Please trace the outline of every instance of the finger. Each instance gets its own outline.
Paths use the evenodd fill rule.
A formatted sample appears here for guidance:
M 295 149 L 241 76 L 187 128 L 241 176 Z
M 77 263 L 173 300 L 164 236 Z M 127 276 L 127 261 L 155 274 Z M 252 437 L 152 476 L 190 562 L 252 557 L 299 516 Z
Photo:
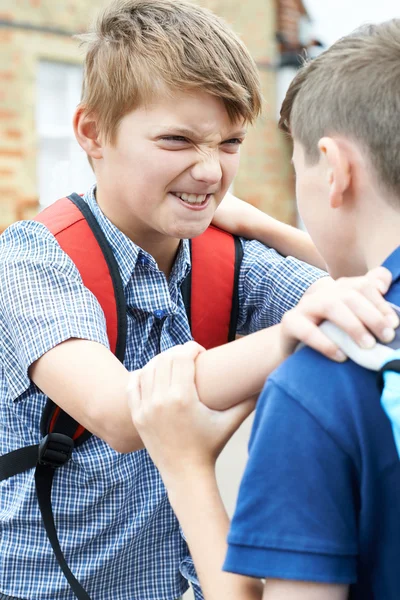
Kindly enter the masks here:
M 358 291 L 365 297 L 372 302 L 375 306 L 386 318 L 386 325 L 389 327 L 396 328 L 399 324 L 399 319 L 395 311 L 382 295 L 386 292 L 390 285 L 392 275 L 388 270 L 382 267 L 371 270 L 365 277 L 357 278 L 359 281 Z
M 228 440 L 244 421 L 253 411 L 256 405 L 256 400 L 254 397 L 244 401 L 237 405 L 221 413 L 225 421 L 226 431 L 228 438 Z
M 205 351 L 205 348 L 196 342 L 194 341 L 190 341 L 179 347 L 182 349 L 185 356 L 191 356 L 194 358 L 196 358 L 198 354 L 199 354 Z
M 390 271 L 384 267 L 380 266 L 369 271 L 366 276 L 369 280 L 374 281 L 382 294 L 385 294 L 388 290 L 391 284 L 392 280 L 392 275 Z
M 172 367 L 174 360 L 174 353 L 170 352 L 166 352 L 157 356 L 157 359 L 152 367 L 152 384 L 151 397 L 153 402 L 162 403 L 166 400 L 171 384 Z M 149 385 L 151 385 L 150 378 L 149 376 Z
M 174 357 L 172 367 L 171 384 L 175 386 L 181 384 L 187 386 L 189 386 L 194 383 L 195 375 L 195 361 L 198 355 L 206 349 L 195 342 L 192 341 L 180 346 L 179 352 L 176 353 Z
M 387 318 L 388 323 L 387 324 L 393 327 L 399 324 L 399 320 L 397 315 L 390 303 L 386 301 L 377 287 L 373 283 L 369 283 L 366 278 L 367 285 L 358 290 L 362 295 L 376 307 L 385 318 Z
M 200 352 L 198 349 L 195 355 L 192 348 L 188 349 L 184 347 L 179 357 L 176 357 L 172 365 L 171 386 L 175 391 L 179 390 L 183 401 L 188 401 L 193 400 L 199 401 L 197 390 L 195 383 L 195 359 Z
M 127 390 L 128 402 L 132 416 L 137 415 L 141 407 L 141 400 L 140 377 L 140 370 L 130 372 L 129 377 Z
M 348 295 L 346 302 L 351 311 L 355 314 L 362 324 L 366 327 L 378 338 L 384 342 L 389 342 L 394 338 L 395 334 L 394 328 L 390 324 L 388 317 L 383 314 L 365 295 L 365 293 L 354 292 Z M 363 347 L 371 347 L 374 345 L 371 339 L 369 342 L 370 346 L 363 346 L 360 338 L 360 345 Z M 379 292 L 375 290 L 376 294 L 380 296 Z M 373 291 L 370 289 L 369 294 Z
M 339 362 L 343 362 L 347 357 L 339 348 L 336 344 L 332 341 L 319 329 L 318 325 L 314 323 L 302 314 L 295 314 L 290 311 L 285 316 L 285 328 L 288 334 L 303 343 L 324 355 L 330 359 Z
M 141 391 L 142 397 L 146 403 L 150 402 L 152 398 L 156 365 L 159 360 L 161 355 L 159 355 L 150 361 L 141 369 L 140 376 L 140 381 Z
M 354 310 L 358 310 L 358 300 L 361 303 L 361 296 L 353 292 L 346 297 L 346 302 L 344 300 L 333 302 L 325 312 L 326 318 L 344 331 L 361 347 L 365 349 L 372 348 L 376 342 L 375 338 L 369 332 L 357 315 Z M 354 304 L 352 311 L 346 303 L 350 301 L 350 296 Z M 356 295 L 357 300 L 353 300 Z

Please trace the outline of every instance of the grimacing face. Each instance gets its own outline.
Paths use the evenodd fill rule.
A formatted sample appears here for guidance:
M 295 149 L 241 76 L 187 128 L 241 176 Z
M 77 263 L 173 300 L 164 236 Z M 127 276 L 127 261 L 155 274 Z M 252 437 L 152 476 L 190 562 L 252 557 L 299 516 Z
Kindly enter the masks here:
M 139 107 L 128 114 L 121 120 L 114 145 L 105 144 L 102 149 L 102 158 L 97 161 L 96 173 L 99 186 L 107 192 L 102 194 L 102 208 L 115 225 L 132 237 L 136 232 L 141 236 L 183 238 L 192 238 L 202 233 L 209 225 L 216 209 L 231 184 L 239 166 L 239 151 L 246 132 L 243 121 L 232 123 L 221 100 L 205 92 L 196 91 L 166 94 L 149 105 Z

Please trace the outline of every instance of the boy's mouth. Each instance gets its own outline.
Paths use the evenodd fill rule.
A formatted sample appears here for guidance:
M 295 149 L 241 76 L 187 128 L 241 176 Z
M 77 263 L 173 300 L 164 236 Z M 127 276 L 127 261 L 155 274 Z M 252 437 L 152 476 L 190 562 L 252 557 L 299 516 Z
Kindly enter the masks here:
M 178 192 L 171 192 L 174 196 L 178 198 L 184 203 L 191 206 L 196 207 L 202 207 L 206 205 L 211 197 L 211 194 L 202 194 L 202 195 L 182 193 Z

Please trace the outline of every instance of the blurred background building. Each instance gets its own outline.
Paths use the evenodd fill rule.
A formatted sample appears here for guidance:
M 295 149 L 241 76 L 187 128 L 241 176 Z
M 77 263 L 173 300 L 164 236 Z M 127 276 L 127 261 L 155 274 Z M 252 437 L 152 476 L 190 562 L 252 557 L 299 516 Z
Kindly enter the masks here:
M 94 177 L 83 152 L 75 141 L 71 124 L 73 111 L 79 101 L 82 76 L 82 53 L 73 35 L 86 30 L 93 17 L 110 0 L 0 0 L 0 231 L 17 219 L 32 217 L 43 206 L 72 191 L 83 192 L 94 182 Z M 298 55 L 311 39 L 310 20 L 302 0 L 197 0 L 225 18 L 241 36 L 249 48 L 259 67 L 265 100 L 264 115 L 250 131 L 242 152 L 241 168 L 234 185 L 236 194 L 280 219 L 293 224 L 296 220 L 293 174 L 290 164 L 290 143 L 277 129 L 278 108 L 288 84 L 298 64 Z

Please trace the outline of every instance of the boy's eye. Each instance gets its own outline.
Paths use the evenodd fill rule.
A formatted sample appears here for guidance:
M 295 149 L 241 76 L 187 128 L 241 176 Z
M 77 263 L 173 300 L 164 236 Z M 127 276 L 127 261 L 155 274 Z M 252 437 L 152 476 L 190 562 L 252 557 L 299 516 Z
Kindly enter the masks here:
M 237 138 L 233 138 L 229 140 L 227 140 L 223 143 L 225 144 L 232 145 L 240 145 L 243 143 L 243 139 Z
M 173 135 L 169 136 L 164 136 L 161 138 L 163 141 L 172 142 L 178 142 L 185 143 L 189 141 L 184 137 L 182 136 L 176 136 Z
M 223 142 L 223 146 L 226 150 L 227 152 L 234 153 L 238 153 L 240 149 L 240 145 L 242 144 L 244 140 L 240 138 L 233 138 Z

